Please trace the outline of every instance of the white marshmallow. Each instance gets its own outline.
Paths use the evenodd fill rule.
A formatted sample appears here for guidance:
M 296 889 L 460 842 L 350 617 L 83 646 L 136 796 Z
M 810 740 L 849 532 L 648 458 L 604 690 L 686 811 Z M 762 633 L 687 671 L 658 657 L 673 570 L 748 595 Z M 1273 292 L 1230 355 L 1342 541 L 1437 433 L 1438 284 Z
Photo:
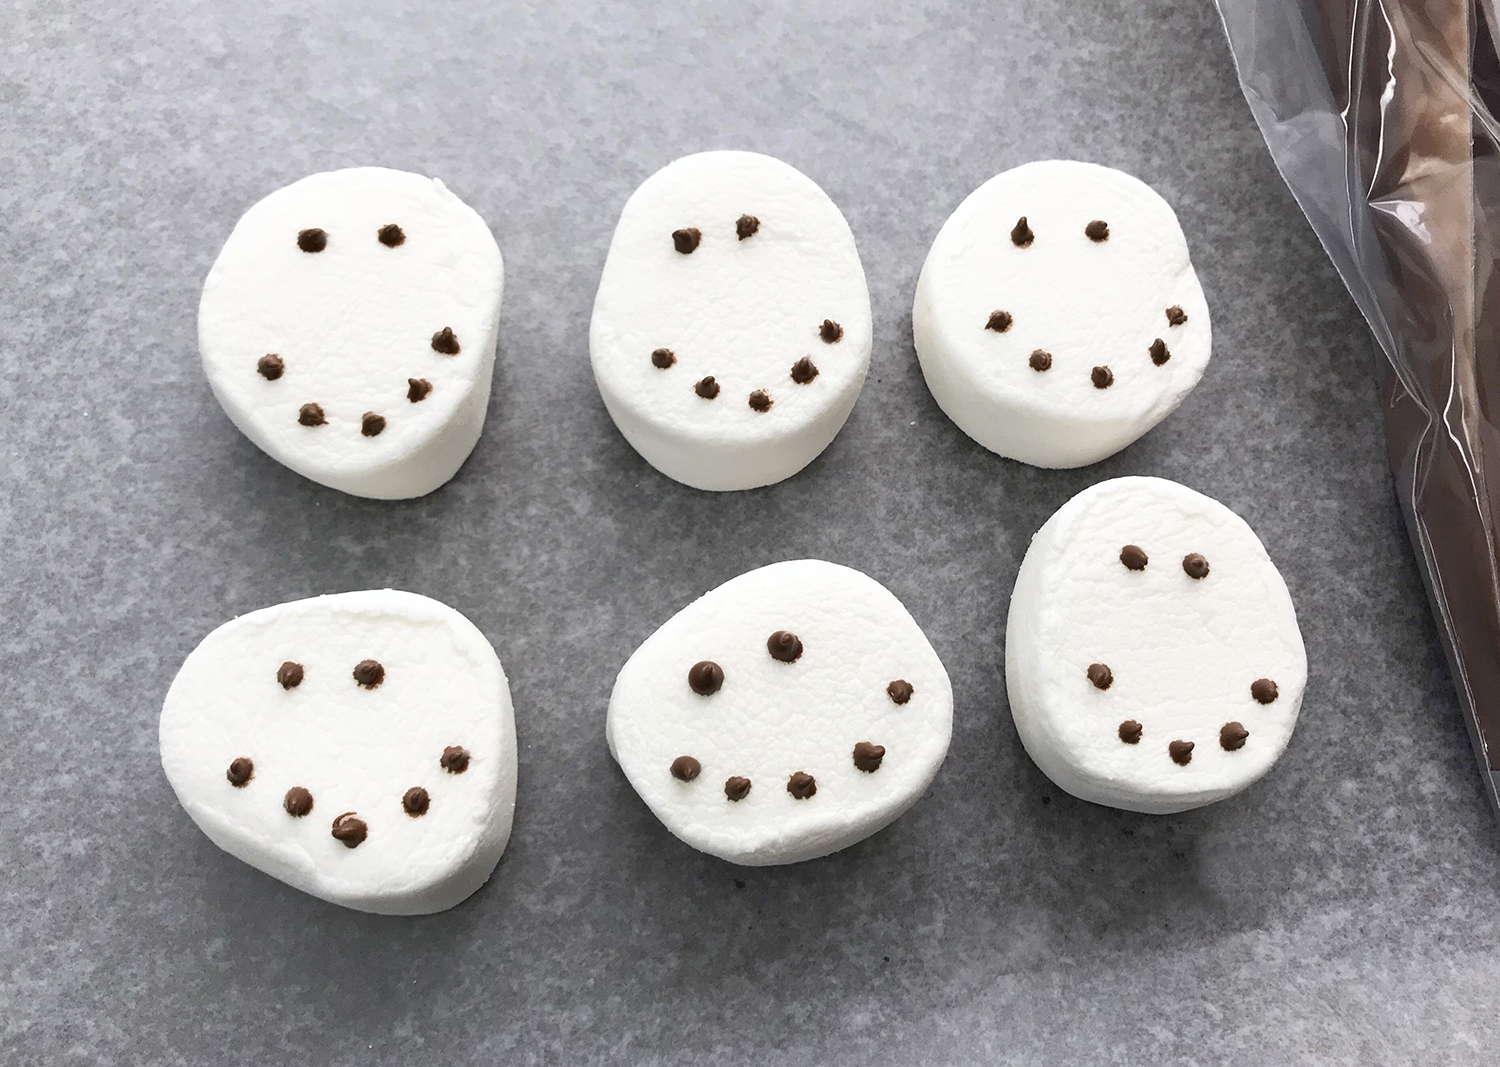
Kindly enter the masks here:
M 1211 803 L 1241 791 L 1267 772 L 1283 752 L 1295 726 L 1307 677 L 1306 657 L 1292 602 L 1277 570 L 1249 525 L 1222 504 L 1179 484 L 1159 478 L 1127 477 L 1098 483 L 1069 500 L 1035 534 L 1016 580 L 1007 621 L 1006 678 L 1012 715 L 1024 747 L 1040 769 L 1065 791 L 1084 800 L 1143 813 L 1171 813 Z M 1203 556 L 1208 572 L 1197 579 L 1190 574 L 1189 554 Z M 1107 689 L 1090 679 L 1095 664 L 1109 668 Z M 1274 682 L 1275 697 L 1264 703 L 1253 694 L 1267 695 L 1262 679 Z M 1173 742 L 1191 742 L 1191 751 L 1173 755 Z
M 655 468 L 686 485 L 709 490 L 737 490 L 772 484 L 796 473 L 820 454 L 842 427 L 862 388 L 870 357 L 872 320 L 865 278 L 849 227 L 839 210 L 814 182 L 787 164 L 755 153 L 716 150 L 679 159 L 647 179 L 627 202 L 613 237 L 594 306 L 590 343 L 593 372 L 607 409 L 626 440 Z M 805 358 L 817 374 L 808 381 L 793 380 L 793 366 Z M 698 384 L 710 376 L 719 391 L 711 400 L 699 395 Z M 740 238 L 742 215 L 755 219 L 754 232 Z M 761 393 L 771 402 L 764 411 L 751 406 Z M 810 377 L 806 363 L 797 377 Z
M 237 224 L 205 282 L 198 320 L 202 361 L 214 393 L 234 424 L 269 455 L 311 480 L 358 496 L 399 500 L 429 493 L 454 476 L 479 439 L 488 404 L 503 286 L 503 259 L 484 221 L 437 180 L 384 168 L 367 167 L 315 174 L 273 193 L 252 207 Z M 316 235 L 301 237 L 303 230 L 323 231 L 321 251 Z
M 781 562 L 735 577 L 683 609 L 645 641 L 619 672 L 609 706 L 606 735 L 610 750 L 636 791 L 671 832 L 693 847 L 734 863 L 753 866 L 791 863 L 823 856 L 858 842 L 894 821 L 924 793 L 945 757 L 952 730 L 952 691 L 946 671 L 922 631 L 893 594 L 858 571 L 819 560 Z M 780 633 L 792 634 L 802 650 L 792 661 L 773 657 L 767 642 Z M 689 678 L 701 660 L 718 665 L 720 688 Z M 734 786 L 748 779 L 748 791 L 734 801 Z M 679 757 L 692 757 L 697 770 L 678 763 Z M 860 747 L 883 746 L 883 756 Z
M 1075 161 L 1042 161 L 1024 165 L 995 176 L 971 194 L 943 225 L 922 268 L 913 308 L 914 339 L 924 376 L 937 403 L 964 432 L 993 452 L 1042 467 L 1069 468 L 1097 462 L 1133 442 L 1174 410 L 1201 377 L 1210 356 L 1211 332 L 1207 307 L 1174 211 L 1151 187 L 1117 170 Z M 1031 243 L 1019 247 L 1011 235 L 1024 216 Z M 1107 224 L 1107 239 L 1092 240 L 1085 229 L 1096 220 Z M 1172 308 L 1187 316 L 1174 326 Z
M 163 768 L 182 806 L 210 839 L 237 858 L 307 893 L 353 909 L 384 914 L 426 914 L 457 905 L 486 881 L 507 845 L 512 826 L 517 776 L 515 728 L 508 682 L 491 645 L 464 616 L 437 601 L 407 592 L 380 590 L 321 596 L 255 611 L 218 627 L 189 655 L 168 692 L 159 725 Z M 310 793 L 311 809 L 297 816 L 294 786 Z M 366 837 L 345 818 L 345 812 L 364 825 Z M 366 660 L 380 664 L 379 680 Z

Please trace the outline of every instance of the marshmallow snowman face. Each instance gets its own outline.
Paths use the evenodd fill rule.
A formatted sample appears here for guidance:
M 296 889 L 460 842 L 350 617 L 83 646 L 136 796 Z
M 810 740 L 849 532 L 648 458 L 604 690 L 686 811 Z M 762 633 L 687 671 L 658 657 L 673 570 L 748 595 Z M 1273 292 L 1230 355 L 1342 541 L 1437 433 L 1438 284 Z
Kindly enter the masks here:
M 639 648 L 620 672 L 611 697 L 606 732 L 610 749 L 636 791 L 671 832 L 695 848 L 738 864 L 755 866 L 798 862 L 840 850 L 883 828 L 910 807 L 930 784 L 947 751 L 952 729 L 952 692 L 945 669 L 916 623 L 890 591 L 860 572 L 818 560 L 783 562 L 743 574 L 708 593 L 670 619 Z
M 927 384 L 941 407 L 964 432 L 992 451 L 1041 467 L 1066 468 L 1097 462 L 1131 443 L 1172 412 L 1201 378 L 1211 353 L 1211 332 L 1207 307 L 1174 212 L 1158 194 L 1130 174 L 1074 161 L 1041 161 L 1003 172 L 972 193 L 943 225 L 923 266 L 913 308 L 914 341 Z
M 217 628 L 190 654 L 169 690 L 159 723 L 163 768 L 184 809 L 215 844 L 260 870 L 314 896 L 358 910 L 386 914 L 423 914 L 452 907 L 480 887 L 496 865 L 510 836 L 516 789 L 516 737 L 507 679 L 490 644 L 466 618 L 437 601 L 411 593 L 383 590 L 323 596 L 255 611 Z
M 1244 521 L 1220 503 L 1176 483 L 1158 478 L 1130 477 L 1101 482 L 1071 499 L 1035 534 L 1016 581 L 1007 622 L 1006 675 L 1012 715 L 1028 755 L 1060 788 L 1086 801 L 1147 813 L 1173 813 L 1222 799 L 1244 789 L 1267 772 L 1284 751 L 1296 723 L 1307 676 L 1305 651 L 1288 590 L 1255 534 Z
M 233 422 L 261 449 L 307 478 L 354 495 L 387 499 L 422 496 L 452 478 L 479 438 L 488 405 L 503 284 L 502 256 L 482 219 L 434 178 L 380 168 L 358 168 L 312 175 L 264 198 L 240 219 L 205 282 L 198 320 L 202 361 L 215 395 Z
M 750 489 L 789 477 L 819 455 L 841 428 L 862 388 L 871 350 L 871 312 L 864 275 L 849 227 L 836 207 L 816 184 L 786 163 L 753 152 L 715 151 L 678 159 L 645 181 L 625 205 L 603 269 L 591 323 L 590 348 L 595 378 L 609 413 L 630 444 L 659 471 L 690 486 L 712 490 Z

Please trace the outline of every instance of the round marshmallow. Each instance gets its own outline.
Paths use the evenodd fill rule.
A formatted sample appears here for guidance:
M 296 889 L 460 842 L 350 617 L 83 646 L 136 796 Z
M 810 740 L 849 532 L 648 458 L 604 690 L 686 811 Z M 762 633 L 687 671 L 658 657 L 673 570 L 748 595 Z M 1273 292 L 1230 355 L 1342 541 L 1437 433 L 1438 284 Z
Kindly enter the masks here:
M 312 175 L 269 195 L 251 208 L 237 224 L 205 281 L 199 315 L 199 340 L 203 364 L 214 393 L 234 424 L 270 456 L 315 482 L 359 496 L 394 500 L 425 495 L 454 476 L 479 439 L 488 404 L 503 286 L 502 256 L 484 221 L 437 180 L 384 168 L 356 168 Z
M 1172 412 L 1203 375 L 1212 348 L 1208 310 L 1174 211 L 1155 191 L 1129 174 L 1088 163 L 1056 160 L 1028 163 L 992 178 L 966 198 L 942 227 L 923 266 L 913 306 L 914 341 L 925 379 L 937 403 L 964 432 L 993 452 L 1045 468 L 1070 468 L 1097 462 L 1131 443 Z
M 261 871 L 322 899 L 354 909 L 385 914 L 424 914 L 453 907 L 487 881 L 511 835 L 516 790 L 516 736 L 508 682 L 495 652 L 479 630 L 455 610 L 418 594 L 383 590 L 345 593 L 287 603 L 250 613 L 218 627 L 190 654 L 171 685 L 160 718 L 160 744 L 164 770 L 184 809 L 213 843 Z
M 1016 580 L 1007 621 L 1006 675 L 1011 711 L 1023 745 L 1038 767 L 1064 791 L 1087 801 L 1144 813 L 1171 813 L 1211 803 L 1241 791 L 1267 772 L 1283 752 L 1295 726 L 1307 677 L 1306 657 L 1292 602 L 1283 580 L 1249 525 L 1223 505 L 1178 483 L 1151 477 L 1127 477 L 1096 484 L 1068 501 L 1035 534 Z
M 888 825 L 920 798 L 945 758 L 952 730 L 952 691 L 945 669 L 919 627 L 893 594 L 859 571 L 821 561 L 805 560 L 779 563 L 743 574 L 712 590 L 671 618 L 634 653 L 616 678 L 605 731 L 611 752 L 636 791 L 671 832 L 693 847 L 737 864 L 756 866 L 799 862 L 846 848 Z
M 647 179 L 627 202 L 613 237 L 594 304 L 590 341 L 593 372 L 607 409 L 626 440 L 653 466 L 673 479 L 706 490 L 738 490 L 770 484 L 795 474 L 823 451 L 842 427 L 862 388 L 870 357 L 872 322 L 866 282 L 850 229 L 839 210 L 814 182 L 787 164 L 755 153 L 716 150 L 679 159 Z

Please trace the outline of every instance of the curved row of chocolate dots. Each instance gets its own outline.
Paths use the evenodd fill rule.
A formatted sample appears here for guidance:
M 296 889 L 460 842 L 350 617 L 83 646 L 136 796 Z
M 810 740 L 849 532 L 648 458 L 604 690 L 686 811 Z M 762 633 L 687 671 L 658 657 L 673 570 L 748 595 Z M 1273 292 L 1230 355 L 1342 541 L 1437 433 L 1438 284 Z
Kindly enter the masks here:
M 985 328 L 1000 333 L 1008 332 L 1015 319 L 1008 311 L 996 310 L 990 314 Z M 1163 366 L 1172 356 L 1164 341 L 1158 337 L 1148 347 L 1148 353 L 1155 366 Z M 1030 356 L 1027 363 L 1034 371 L 1043 372 L 1051 368 L 1053 361 L 1052 354 L 1042 349 L 1035 349 Z M 1091 380 L 1096 388 L 1103 389 L 1110 387 L 1114 381 L 1113 372 L 1106 364 L 1091 369 Z M 1170 327 L 1180 326 L 1187 321 L 1187 316 L 1180 306 L 1174 305 L 1164 310 Z
M 886 751 L 885 747 L 861 740 L 853 747 L 852 756 L 854 765 L 862 772 L 873 773 L 879 769 Z M 816 778 L 802 771 L 795 771 L 788 777 L 786 791 L 795 799 L 801 800 L 810 798 L 817 793 Z M 700 762 L 692 756 L 684 755 L 676 758 L 669 767 L 673 777 L 682 782 L 690 782 L 698 777 L 702 769 Z M 747 797 L 752 785 L 750 778 L 731 776 L 725 780 L 724 791 L 728 801 L 737 802 Z
M 819 370 L 809 356 L 803 356 L 792 365 L 789 376 L 795 384 L 806 385 L 818 376 Z M 711 374 L 694 383 L 694 391 L 701 399 L 714 400 L 722 389 Z M 819 335 L 825 343 L 837 343 L 843 337 L 843 328 L 831 319 L 826 319 L 818 329 Z M 651 354 L 652 365 L 661 370 L 666 370 L 676 363 L 675 353 L 669 348 L 656 348 Z M 773 402 L 768 392 L 763 389 L 756 389 L 749 394 L 748 404 L 754 410 L 762 413 L 769 410 Z

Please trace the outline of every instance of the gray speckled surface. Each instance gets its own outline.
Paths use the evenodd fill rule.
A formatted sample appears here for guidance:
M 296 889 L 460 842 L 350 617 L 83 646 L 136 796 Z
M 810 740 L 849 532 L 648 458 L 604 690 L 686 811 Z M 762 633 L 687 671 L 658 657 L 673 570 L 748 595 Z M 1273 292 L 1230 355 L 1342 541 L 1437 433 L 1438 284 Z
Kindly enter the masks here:
M 66 5 L 19 0 L 0 13 L 0 510 L 5 565 L 0 570 L 0 1059 L 7 1063 L 737 1063 L 1492 1063 L 1500 1034 L 1500 850 L 1388 483 L 1367 332 L 1275 172 L 1236 87 L 1215 14 L 1204 1 L 872 4 L 362 4 L 342 14 L 301 3 Z M 219 853 L 179 810 L 157 764 L 156 714 L 174 670 L 200 637 L 232 615 L 289 598 L 387 584 L 427 593 L 460 608 L 494 641 L 512 678 L 523 758 L 516 835 L 490 885 L 451 913 L 406 921 L 358 915 L 306 897 Z M 1299 731 L 1278 770 L 1239 799 L 1157 819 L 1087 806 L 1059 793 L 1026 760 L 1007 716 L 1001 668 L 1006 597 L 1031 531 L 1092 480 L 1129 472 L 1169 476 L 1215 495 L 1250 519 L 1281 566 L 1300 611 L 1312 672 Z M 391 505 L 343 497 L 283 470 L 240 437 L 214 403 L 197 363 L 194 319 L 201 280 L 241 210 L 306 172 L 367 162 L 437 174 L 490 221 L 509 267 L 499 367 L 485 438 L 457 480 L 425 500 Z M 953 750 L 927 798 L 888 830 L 834 857 L 788 868 L 739 870 L 686 849 L 655 822 L 608 759 L 601 728 L 612 676 L 639 640 L 698 593 L 749 567 L 808 554 L 865 569 L 903 598 L 949 666 L 958 700 Z M 871 377 L 848 425 L 826 454 L 789 483 L 728 497 L 689 491 L 649 470 L 614 431 L 593 388 L 585 352 L 591 298 L 617 212 L 636 183 L 677 155 L 712 147 L 754 148 L 786 159 L 820 182 L 850 218 L 870 280 L 877 332 Z M 1000 168 L 1057 154 L 1122 166 L 1155 185 L 1178 210 L 1215 315 L 1216 355 L 1201 386 L 1163 426 L 1103 465 L 1072 472 L 1035 471 L 984 453 L 943 418 L 923 386 L 910 343 L 910 298 L 928 242 L 961 197 Z

